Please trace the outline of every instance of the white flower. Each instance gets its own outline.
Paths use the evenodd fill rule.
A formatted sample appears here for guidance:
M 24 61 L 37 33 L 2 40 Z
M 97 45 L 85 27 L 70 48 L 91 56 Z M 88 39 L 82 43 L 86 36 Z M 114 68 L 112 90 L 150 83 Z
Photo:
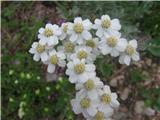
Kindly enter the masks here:
M 81 44 L 83 43 L 84 39 L 90 39 L 92 36 L 90 32 L 88 31 L 92 28 L 92 24 L 89 19 L 87 19 L 83 21 L 81 17 L 78 17 L 74 19 L 74 23 L 70 24 L 68 24 L 68 34 L 70 34 L 70 40 L 73 42 L 77 42 L 75 43 Z
M 85 45 L 91 48 L 93 50 L 91 52 L 96 56 L 100 54 L 98 47 L 99 43 L 99 39 L 97 38 L 90 38 L 92 39 L 88 39 L 84 41 L 84 45 Z
M 120 52 L 123 52 L 124 51 L 126 46 L 125 47 L 126 41 L 124 38 L 120 38 L 120 34 L 115 36 L 111 35 L 113 36 L 104 36 L 99 43 L 99 49 L 100 49 L 102 54 L 105 55 L 109 54 L 114 57 L 115 57 L 119 56 Z
M 59 43 L 58 38 L 61 34 L 62 32 L 60 28 L 59 29 L 58 25 L 55 24 L 53 25 L 49 23 L 47 24 L 46 24 L 45 28 L 40 28 L 39 31 L 38 38 L 41 40 L 39 41 L 40 43 L 45 45 L 46 43 L 48 46 L 57 45 Z
M 93 50 L 89 47 L 85 46 L 76 46 L 75 49 L 75 53 L 70 56 L 72 60 L 73 59 L 81 59 L 79 60 L 84 59 L 85 59 L 87 63 L 91 63 L 95 60 L 96 56 L 90 52 Z
M 81 95 L 82 94 L 86 93 L 90 99 L 98 99 L 98 90 L 102 88 L 103 86 L 103 82 L 101 81 L 100 80 L 98 77 L 92 76 L 94 77 L 89 78 L 84 81 L 84 83 L 77 83 L 76 86 L 76 90 L 80 90 Z
M 78 59 L 73 59 L 75 60 L 71 61 L 67 64 L 67 68 L 66 73 L 69 77 L 69 81 L 72 83 L 76 83 L 81 82 L 83 83 L 83 81 L 90 77 L 95 76 L 95 65 L 93 64 L 87 64 L 85 63 L 85 59 L 80 60 Z
M 93 116 L 97 113 L 97 109 L 96 108 L 98 104 L 99 103 L 95 100 L 91 99 L 85 94 L 83 94 L 77 93 L 76 96 L 76 98 L 71 100 L 71 102 L 72 108 L 75 113 L 75 114 L 79 114 L 82 113 L 84 117 Z
M 63 52 L 65 54 L 68 61 L 71 60 L 71 56 L 70 58 L 71 54 L 73 54 L 75 52 L 75 48 L 76 44 L 68 40 L 64 40 L 62 43 L 62 45 L 57 47 L 57 50 Z
M 96 109 L 98 109 L 97 112 L 94 117 L 90 116 L 87 117 L 87 120 L 111 120 L 111 118 L 110 118 L 113 114 L 113 109 L 111 107 L 107 107 L 105 110 L 99 107 Z
M 96 35 L 99 37 L 103 37 L 105 35 L 116 35 L 120 33 L 118 32 L 121 28 L 121 26 L 118 19 L 113 19 L 112 21 L 108 15 L 104 15 L 100 17 L 102 18 L 100 19 L 95 19 L 94 24 L 95 22 L 94 28 L 97 29 Z
M 48 66 L 47 70 L 49 73 L 53 73 L 55 70 L 56 65 L 60 66 L 61 67 L 65 67 L 66 63 L 65 61 L 65 57 L 64 53 L 60 52 L 55 52 L 57 51 L 53 49 L 53 50 L 49 52 L 49 56 L 47 61 L 44 63 L 49 65 Z
M 112 93 L 109 86 L 105 85 L 102 90 L 99 90 L 100 101 L 100 105 L 98 106 L 100 110 L 101 109 L 105 111 L 107 111 L 108 107 L 116 108 L 119 107 L 119 102 L 117 100 L 117 94 L 116 93 Z
M 62 23 L 61 28 L 62 34 L 60 36 L 60 40 L 63 40 L 67 37 L 68 33 L 67 35 L 68 28 L 68 24 L 71 24 L 68 22 L 66 23 Z
M 33 58 L 35 61 L 39 61 L 41 59 L 43 62 L 47 60 L 48 58 L 48 54 L 47 53 L 48 49 L 47 49 L 46 45 L 43 45 L 37 42 L 35 42 L 32 44 L 32 48 L 30 48 L 29 52 L 32 54 L 34 54 Z
M 139 54 L 136 50 L 137 48 L 137 41 L 136 40 L 133 40 L 129 41 L 127 44 L 127 41 L 125 45 L 126 47 L 125 52 L 123 52 L 120 56 L 119 61 L 122 65 L 123 64 L 129 65 L 131 61 L 132 58 L 134 62 L 135 61 L 138 61 L 140 59 Z

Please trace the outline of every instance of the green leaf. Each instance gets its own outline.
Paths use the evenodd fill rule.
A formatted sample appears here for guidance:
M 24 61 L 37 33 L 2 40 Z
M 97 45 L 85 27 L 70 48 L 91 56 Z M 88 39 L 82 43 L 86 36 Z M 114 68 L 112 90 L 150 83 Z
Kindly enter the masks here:
M 144 75 L 142 73 L 139 69 L 135 69 L 133 70 L 132 70 L 130 74 L 131 78 L 131 83 L 135 83 L 140 81 L 144 79 Z
M 156 40 L 154 40 L 149 43 L 148 47 L 148 51 L 153 55 L 157 57 L 160 57 L 160 39 Z
M 108 64 L 101 64 L 101 69 L 100 69 L 103 76 L 105 77 L 109 77 L 111 75 L 112 71 L 112 65 Z

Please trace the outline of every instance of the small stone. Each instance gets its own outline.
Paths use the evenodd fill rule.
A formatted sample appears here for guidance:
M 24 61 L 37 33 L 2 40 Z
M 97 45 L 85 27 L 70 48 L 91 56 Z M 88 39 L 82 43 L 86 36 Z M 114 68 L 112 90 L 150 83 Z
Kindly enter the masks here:
M 130 89 L 129 88 L 125 88 L 121 94 L 120 98 L 123 100 L 126 100 L 127 99 L 130 92 Z
M 148 116 L 154 116 L 155 114 L 155 110 L 151 108 L 147 108 L 144 110 L 144 114 Z
M 134 108 L 135 113 L 141 114 L 142 112 L 143 114 L 144 108 L 144 101 L 137 101 Z

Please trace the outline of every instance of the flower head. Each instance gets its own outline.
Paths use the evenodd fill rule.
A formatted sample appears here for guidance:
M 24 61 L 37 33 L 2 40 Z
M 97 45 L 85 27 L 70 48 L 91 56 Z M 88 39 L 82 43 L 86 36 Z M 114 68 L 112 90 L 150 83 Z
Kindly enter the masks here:
M 38 42 L 34 42 L 32 45 L 32 49 L 31 47 L 29 51 L 31 54 L 34 54 L 33 58 L 35 61 L 39 61 L 41 59 L 43 62 L 47 60 L 48 58 L 47 50 L 47 46 L 39 43 Z
M 116 35 L 121 33 L 117 32 L 121 29 L 121 26 L 118 19 L 113 19 L 112 21 L 108 15 L 103 15 L 102 14 L 101 19 L 95 19 L 94 24 L 95 22 L 94 28 L 97 29 L 96 35 L 99 37 L 103 37 L 105 35 Z
M 58 38 L 61 34 L 62 32 L 60 28 L 56 25 L 55 24 L 53 25 L 49 23 L 47 24 L 46 24 L 45 28 L 40 28 L 39 31 L 38 38 L 41 40 L 39 42 L 44 45 L 48 44 L 47 45 L 49 46 L 56 45 L 59 43 L 58 40 L 60 38 Z
M 70 36 L 70 40 L 73 42 L 75 42 L 79 44 L 83 44 L 83 41 L 86 39 L 90 39 L 92 36 L 90 32 L 89 33 L 90 28 L 91 30 L 92 24 L 89 19 L 84 20 L 83 21 L 81 17 L 78 17 L 74 19 L 74 23 L 68 25 L 68 32 Z
M 69 81 L 72 83 L 82 82 L 89 77 L 95 76 L 95 66 L 92 64 L 87 64 L 85 63 L 85 59 L 80 60 L 78 59 L 73 59 L 73 61 L 71 61 L 67 64 L 67 68 L 66 73 L 69 77 Z
M 131 61 L 131 59 L 134 61 L 138 61 L 140 59 L 139 54 L 136 50 L 137 48 L 137 41 L 136 40 L 132 40 L 127 43 L 127 40 L 125 46 L 125 50 L 120 56 L 119 61 L 122 65 L 123 64 L 129 65 Z

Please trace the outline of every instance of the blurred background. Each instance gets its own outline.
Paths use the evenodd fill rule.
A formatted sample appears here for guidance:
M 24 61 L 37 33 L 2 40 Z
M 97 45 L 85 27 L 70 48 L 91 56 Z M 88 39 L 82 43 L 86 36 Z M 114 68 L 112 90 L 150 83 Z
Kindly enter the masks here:
M 38 29 L 50 21 L 53 24 L 60 24 L 66 21 L 73 21 L 74 17 L 80 16 L 84 19 L 88 18 L 93 22 L 95 18 L 99 17 L 104 14 L 110 15 L 112 19 L 117 17 L 122 25 L 122 36 L 130 40 L 136 38 L 138 42 L 141 59 L 138 63 L 133 63 L 131 66 L 127 67 L 118 63 L 118 59 L 114 59 L 108 56 L 97 59 L 96 64 L 97 73 L 104 83 L 111 86 L 112 91 L 117 92 L 119 97 L 118 100 L 120 101 L 121 105 L 118 111 L 114 114 L 113 118 L 116 120 L 160 120 L 160 43 L 160 2 L 70 2 L 37 2 L 1 2 L 1 36 L 2 40 L 1 49 L 2 53 L 1 54 L 1 86 L 2 94 L 1 115 L 3 120 L 17 120 L 21 119 L 26 120 L 83 120 L 82 115 L 74 115 L 71 109 L 70 100 L 74 98 L 75 92 L 74 86 L 68 82 L 67 76 L 63 75 L 64 71 L 60 70 L 55 74 L 48 74 L 46 71 L 46 67 L 42 63 L 33 61 L 32 56 L 28 51 L 34 41 L 37 41 L 37 37 Z

